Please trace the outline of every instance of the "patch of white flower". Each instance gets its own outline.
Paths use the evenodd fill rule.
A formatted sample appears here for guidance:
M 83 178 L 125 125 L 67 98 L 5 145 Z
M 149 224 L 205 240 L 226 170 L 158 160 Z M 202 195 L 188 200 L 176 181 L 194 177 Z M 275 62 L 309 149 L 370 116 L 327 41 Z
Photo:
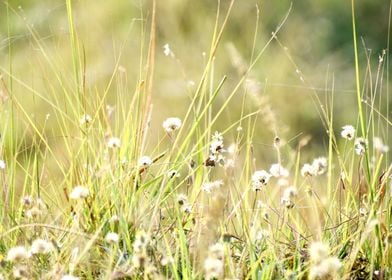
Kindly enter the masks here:
M 182 123 L 181 119 L 174 117 L 170 117 L 165 120 L 162 125 L 166 132 L 170 133 L 175 131 L 179 129 L 181 127 Z
M 76 200 L 83 199 L 87 198 L 89 195 L 89 191 L 87 187 L 83 186 L 75 186 L 71 192 L 70 195 L 70 199 Z
M 121 142 L 119 138 L 115 137 L 111 137 L 111 139 L 110 137 L 107 144 L 110 149 L 120 148 L 121 144 Z
M 271 174 L 264 170 L 258 170 L 257 172 L 256 170 L 252 176 L 252 186 L 254 191 L 258 191 L 262 189 L 262 187 L 266 186 L 268 183 L 271 177 Z
M 351 125 L 346 125 L 342 127 L 341 136 L 346 139 L 349 140 L 350 140 L 354 139 L 355 133 L 355 128 Z
M 277 178 L 282 177 L 288 177 L 289 175 L 289 171 L 280 164 L 278 163 L 276 163 L 271 165 L 269 172 L 272 176 Z
M 153 162 L 154 161 L 150 158 L 152 157 L 147 156 L 143 156 L 139 159 L 138 163 L 139 167 L 146 167 L 150 166 Z

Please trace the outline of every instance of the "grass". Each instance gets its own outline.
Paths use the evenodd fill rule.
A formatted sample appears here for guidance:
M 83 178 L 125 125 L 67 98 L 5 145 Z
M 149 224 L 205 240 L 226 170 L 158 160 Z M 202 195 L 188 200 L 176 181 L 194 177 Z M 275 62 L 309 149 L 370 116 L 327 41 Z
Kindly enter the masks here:
M 30 71 L 39 73 L 39 79 L 26 77 L 14 65 L 15 48 L 10 39 L 7 46 L 8 64 L 0 64 L 2 103 L 1 146 L 0 179 L 3 186 L 0 212 L 1 222 L 0 233 L 1 273 L 5 279 L 301 279 L 386 279 L 392 278 L 391 177 L 392 168 L 387 147 L 390 125 L 388 105 L 388 52 L 381 54 L 374 76 L 371 55 L 366 49 L 366 64 L 362 76 L 356 33 L 355 4 L 352 0 L 352 26 L 357 108 L 349 108 L 357 119 L 351 136 L 342 137 L 340 126 L 334 122 L 341 120 L 335 109 L 340 97 L 335 94 L 335 74 L 327 73 L 324 100 L 279 36 L 290 18 L 291 6 L 262 47 L 258 46 L 261 9 L 256 8 L 256 26 L 248 60 L 232 45 L 227 46 L 238 75 L 220 74 L 220 55 L 225 33 L 239 1 L 232 0 L 224 5 L 218 1 L 215 22 L 209 50 L 204 56 L 198 80 L 187 87 L 189 101 L 186 107 L 156 102 L 158 54 L 157 0 L 140 7 L 140 20 L 131 22 L 128 34 L 138 30 L 135 70 L 127 69 L 121 65 L 127 58 L 128 38 L 116 49 L 108 80 L 90 85 L 88 80 L 90 56 L 78 32 L 74 1 L 65 0 L 68 29 L 67 50 L 72 64 L 63 63 L 61 51 L 43 39 L 37 29 L 23 16 L 25 12 L 6 2 L 2 3 L 10 37 L 13 16 L 22 18 L 31 38 L 31 46 L 37 54 L 33 65 L 26 63 Z M 283 52 L 303 86 L 311 90 L 310 96 L 326 138 L 323 149 L 311 150 L 314 139 L 296 130 L 294 137 L 284 131 L 278 114 L 258 83 L 256 66 L 262 63 L 267 51 L 273 44 Z M 269 130 L 274 136 L 263 140 L 270 156 L 261 155 L 258 139 L 259 130 Z M 187 67 L 170 49 L 167 57 L 183 69 Z M 164 116 L 159 111 L 169 105 L 176 110 Z M 268 80 L 264 89 L 268 93 Z

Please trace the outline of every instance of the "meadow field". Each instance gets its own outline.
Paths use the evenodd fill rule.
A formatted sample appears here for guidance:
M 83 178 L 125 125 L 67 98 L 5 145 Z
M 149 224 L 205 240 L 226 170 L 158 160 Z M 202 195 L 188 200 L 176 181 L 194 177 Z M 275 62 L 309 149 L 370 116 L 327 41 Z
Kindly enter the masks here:
M 392 279 L 392 165 L 390 159 L 391 110 L 389 64 L 392 1 L 382 0 L 345 1 L 337 0 L 277 1 L 273 0 L 2 0 L 0 8 L 0 279 L 264 279 Z

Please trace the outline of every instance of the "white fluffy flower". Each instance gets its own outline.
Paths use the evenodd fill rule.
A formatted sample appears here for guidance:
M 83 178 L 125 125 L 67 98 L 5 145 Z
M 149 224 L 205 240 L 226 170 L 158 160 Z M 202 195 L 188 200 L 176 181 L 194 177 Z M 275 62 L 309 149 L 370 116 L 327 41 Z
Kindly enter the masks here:
M 317 175 L 317 170 L 313 164 L 311 164 L 305 163 L 301 169 L 301 175 L 304 177 L 313 176 Z
M 213 190 L 219 188 L 222 184 L 223 186 L 223 181 L 221 180 L 215 180 L 217 181 L 210 182 L 206 182 L 202 185 L 201 189 L 207 193 L 211 193 Z
M 170 133 L 171 132 L 178 130 L 181 126 L 182 125 L 182 121 L 178 118 L 174 117 L 170 117 L 165 120 L 162 125 L 166 132 Z
M 355 128 L 351 125 L 346 125 L 342 127 L 341 136 L 346 139 L 348 140 L 352 140 L 354 138 L 355 134 Z
M 150 166 L 153 162 L 151 158 L 148 156 L 143 156 L 139 159 L 138 164 L 141 167 L 146 167 Z
M 329 246 L 321 242 L 313 242 L 311 246 L 309 252 L 311 261 L 314 263 L 318 264 L 319 263 L 323 260 L 327 258 L 329 254 Z
M 378 137 L 374 137 L 373 140 L 373 146 L 376 151 L 380 153 L 387 153 L 389 150 L 389 146 L 385 145 L 382 140 L 382 139 Z
M 15 262 L 19 262 L 23 260 L 27 259 L 31 256 L 30 255 L 28 251 L 25 247 L 21 246 L 17 246 L 10 249 L 7 254 L 7 261 Z
M 4 160 L 0 160 L 0 170 L 5 170 L 6 166 L 5 161 Z
M 37 239 L 32 242 L 30 253 L 34 255 L 39 254 L 47 254 L 53 251 L 54 249 L 54 247 L 52 243 L 42 239 Z
M 90 115 L 86 114 L 84 114 L 80 119 L 80 123 L 82 126 L 90 124 L 92 121 L 92 117 Z
M 281 164 L 277 163 L 273 164 L 272 164 L 269 171 L 270 171 L 270 174 L 274 177 L 288 177 L 289 175 L 289 171 L 282 166 Z
M 325 173 L 327 169 L 328 163 L 327 164 L 327 159 L 324 157 L 320 157 L 315 159 L 314 160 L 312 164 L 317 175 L 320 175 Z
M 163 47 L 163 52 L 165 56 L 169 56 L 174 57 L 174 54 L 171 49 L 168 43 L 166 43 Z
M 219 278 L 223 273 L 223 261 L 212 257 L 208 257 L 204 262 L 204 268 L 206 276 L 206 279 L 212 279 Z
M 118 243 L 119 241 L 119 236 L 118 234 L 113 232 L 108 232 L 110 233 L 107 233 L 105 237 L 105 241 L 109 243 Z
M 89 195 L 89 191 L 87 187 L 83 186 L 75 186 L 70 194 L 70 199 L 78 200 L 79 199 L 84 199 L 88 197 Z
M 357 138 L 355 140 L 354 146 L 356 154 L 361 155 L 365 154 L 367 143 L 368 145 L 367 140 L 361 137 Z
M 267 185 L 270 179 L 271 175 L 267 171 L 263 170 L 258 170 L 257 172 L 256 170 L 252 176 L 252 185 L 254 190 L 257 191 L 261 190 L 262 187 Z
M 121 144 L 121 142 L 119 138 L 115 137 L 111 137 L 110 139 L 109 137 L 108 144 L 107 142 L 108 147 L 113 149 L 116 148 L 120 148 Z

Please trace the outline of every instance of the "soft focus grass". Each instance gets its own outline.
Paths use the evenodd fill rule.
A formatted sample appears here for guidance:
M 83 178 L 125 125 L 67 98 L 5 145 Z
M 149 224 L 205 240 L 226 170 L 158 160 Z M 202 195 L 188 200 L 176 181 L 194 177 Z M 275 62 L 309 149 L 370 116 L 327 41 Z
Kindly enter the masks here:
M 195 1 L 191 5 L 185 1 L 119 1 L 115 5 L 109 1 L 66 1 L 28 3 L 2 2 L 0 12 L 2 33 L 0 66 L 1 82 L 1 155 L 7 166 L 1 173 L 2 192 L 0 240 L 1 272 L 8 277 L 15 277 L 13 270 L 27 264 L 27 279 L 59 279 L 68 273 L 84 279 L 150 278 L 191 279 L 208 277 L 202 264 L 209 255 L 208 247 L 218 242 L 224 247 L 224 272 L 220 278 L 257 279 L 306 279 L 314 265 L 308 256 L 311 243 L 322 241 L 330 246 L 330 255 L 338 257 L 343 266 L 334 277 L 358 279 L 370 278 L 387 279 L 391 276 L 391 167 L 388 153 L 381 153 L 372 140 L 376 136 L 389 143 L 390 116 L 389 81 L 389 14 L 385 14 L 379 29 L 385 31 L 379 40 L 368 41 L 387 50 L 373 53 L 357 35 L 368 18 L 357 18 L 353 6 L 334 3 L 341 9 L 339 20 L 349 24 L 350 29 L 334 30 L 340 34 L 333 39 L 345 46 L 334 52 L 337 43 L 331 41 L 329 47 L 321 44 L 321 33 L 335 15 L 314 27 L 301 17 L 298 5 L 233 1 Z M 299 190 L 292 209 L 285 208 L 280 201 L 285 188 L 274 177 L 259 193 L 252 190 L 252 175 L 256 170 L 267 169 L 274 163 L 279 163 L 289 169 L 288 185 L 293 185 Z M 6 260 L 9 249 L 18 245 L 29 247 L 37 237 L 53 242 L 55 250 L 48 255 L 33 256 L 20 264 Z M 224 141 L 226 164 L 208 168 L 206 161 L 215 130 L 223 133 Z M 356 136 L 366 138 L 369 143 L 363 156 L 355 153 L 354 142 L 340 138 L 341 126 L 346 124 L 356 126 Z M 325 175 L 301 177 L 302 165 L 320 156 L 327 157 L 328 165 Z M 135 268 L 136 248 L 141 233 L 149 238 L 149 245 L 143 248 L 144 266 Z M 161 122 L 174 115 L 184 122 L 178 131 L 166 133 Z M 69 195 L 76 185 L 86 186 L 90 193 L 86 199 L 72 200 Z M 202 190 L 204 183 L 222 179 L 223 185 L 209 193 Z M 331 8 L 326 1 L 310 5 L 305 14 Z M 117 232 L 120 238 L 119 243 L 111 244 L 104 240 L 108 232 Z M 145 155 L 152 157 L 152 166 L 139 167 L 138 160 Z M 189 214 L 178 201 L 179 194 L 186 194 L 190 209 Z M 112 149 L 107 144 L 111 136 L 121 139 L 121 147 Z M 20 200 L 27 195 L 42 204 L 27 205 Z M 173 55 L 165 56 L 162 49 L 165 42 L 170 44 Z M 88 113 L 93 120 L 87 124 L 80 124 L 80 118 Z M 177 170 L 181 175 L 171 178 L 166 175 L 171 170 Z M 366 1 L 358 10 L 375 8 Z M 173 261 L 164 265 L 161 260 L 170 257 Z M 34 208 L 38 215 L 29 215 Z

